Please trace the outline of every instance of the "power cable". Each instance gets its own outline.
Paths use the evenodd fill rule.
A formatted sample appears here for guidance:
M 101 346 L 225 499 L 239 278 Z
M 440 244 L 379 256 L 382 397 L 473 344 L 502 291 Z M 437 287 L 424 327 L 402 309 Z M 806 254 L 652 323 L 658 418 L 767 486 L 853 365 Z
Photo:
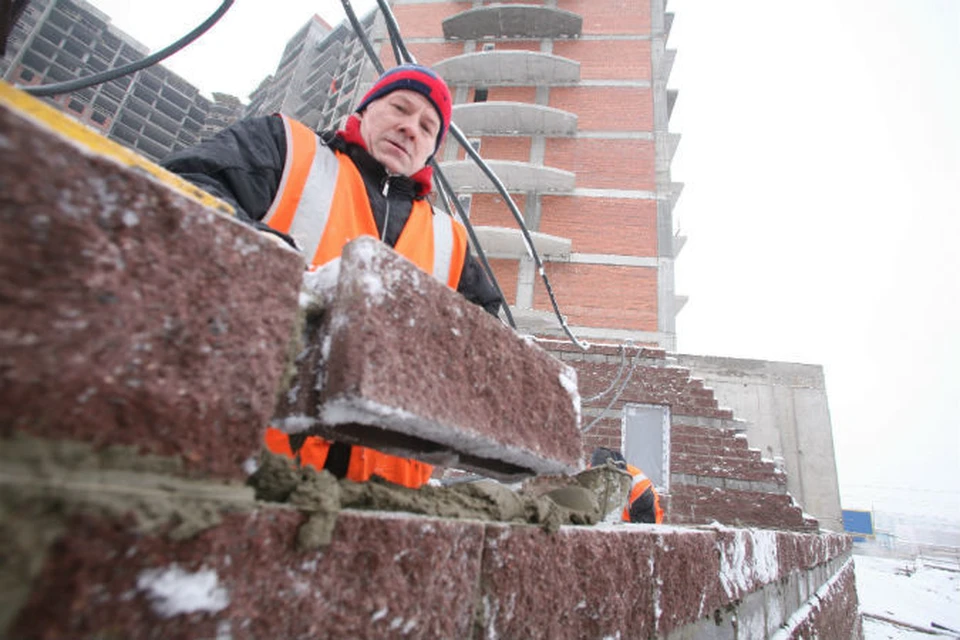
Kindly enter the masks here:
M 585 403 L 594 402 L 601 399 L 610 393 L 619 381 L 626 366 L 626 345 L 631 344 L 631 340 L 619 345 L 619 352 L 621 357 L 621 361 L 619 369 L 614 379 L 605 390 L 591 397 L 581 399 Z
M 589 349 L 589 344 L 581 341 L 573 334 L 560 310 L 551 285 L 545 273 L 545 269 L 526 226 L 521 213 L 499 178 L 473 148 L 455 123 L 451 122 L 450 129 L 452 135 L 489 180 L 493 183 L 499 194 L 503 197 L 520 228 L 528 254 L 534 261 L 547 292 L 556 316 L 563 330 L 573 344 L 585 351 Z M 396 44 L 402 56 L 397 59 L 399 63 L 406 61 L 416 64 L 416 60 L 406 47 L 402 39 L 397 22 L 386 0 L 377 0 L 378 5 L 383 13 L 391 42 Z
M 640 357 L 643 351 L 643 347 L 637 346 L 637 352 L 632 360 L 631 366 L 626 376 L 616 393 L 610 401 L 598 415 L 585 427 L 581 430 L 584 434 L 590 431 L 606 414 L 618 400 L 629 383 L 640 359 Z
M 93 86 L 107 82 L 151 66 L 172 55 L 191 43 L 208 30 L 227 12 L 235 0 L 223 0 L 218 9 L 196 28 L 169 46 L 140 60 L 93 75 L 62 82 L 36 86 L 26 86 L 18 85 L 17 88 L 31 95 L 38 97 L 45 97 L 78 91 Z
M 430 163 L 435 175 L 441 195 L 446 202 L 448 211 L 455 210 L 463 223 L 477 252 L 478 257 L 487 276 L 502 301 L 501 307 L 508 323 L 511 328 L 516 329 L 516 323 L 505 297 L 501 289 L 473 227 L 467 215 L 446 178 L 435 159 L 431 158 Z M 385 70 L 383 65 L 365 34 L 361 23 L 353 10 L 350 0 L 340 0 L 350 23 L 378 74 L 382 74 Z M 394 54 L 399 63 L 401 59 L 401 50 L 395 46 Z

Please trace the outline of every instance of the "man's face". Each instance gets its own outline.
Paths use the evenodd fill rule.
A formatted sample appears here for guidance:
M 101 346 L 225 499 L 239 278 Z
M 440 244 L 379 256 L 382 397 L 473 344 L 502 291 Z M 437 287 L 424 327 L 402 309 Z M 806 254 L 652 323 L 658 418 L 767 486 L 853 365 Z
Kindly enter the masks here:
M 440 117 L 428 99 L 421 94 L 410 90 L 396 90 L 370 103 L 363 112 L 357 115 L 360 120 L 360 132 L 369 153 L 388 169 L 390 173 L 411 176 L 425 166 L 427 160 L 433 152 L 441 125 Z

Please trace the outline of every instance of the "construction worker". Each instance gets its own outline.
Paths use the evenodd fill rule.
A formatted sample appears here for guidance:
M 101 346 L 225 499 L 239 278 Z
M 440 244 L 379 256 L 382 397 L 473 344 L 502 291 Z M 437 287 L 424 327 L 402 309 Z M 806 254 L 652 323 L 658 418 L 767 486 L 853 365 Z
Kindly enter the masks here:
M 339 258 L 343 245 L 360 236 L 376 236 L 421 268 L 496 316 L 503 301 L 470 253 L 463 224 L 442 212 L 436 212 L 425 198 L 431 192 L 432 172 L 427 163 L 439 148 L 451 121 L 452 101 L 448 87 L 436 73 L 421 65 L 405 64 L 386 71 L 361 100 L 342 130 L 317 134 L 304 125 L 282 114 L 241 120 L 200 145 L 171 155 L 162 165 L 234 206 L 238 218 L 300 250 L 310 270 Z M 267 428 L 266 445 L 273 452 L 298 458 L 301 464 L 331 471 L 335 476 L 361 482 L 375 475 L 405 486 L 418 488 L 431 476 L 431 465 L 316 437 L 290 438 L 278 429 Z
M 632 486 L 622 516 L 622 521 L 637 523 L 662 523 L 664 513 L 660 505 L 660 500 L 651 480 L 645 475 L 641 469 L 627 463 L 622 454 L 605 447 L 597 447 L 591 457 L 591 467 L 601 466 L 608 461 L 618 468 L 627 472 L 632 476 Z

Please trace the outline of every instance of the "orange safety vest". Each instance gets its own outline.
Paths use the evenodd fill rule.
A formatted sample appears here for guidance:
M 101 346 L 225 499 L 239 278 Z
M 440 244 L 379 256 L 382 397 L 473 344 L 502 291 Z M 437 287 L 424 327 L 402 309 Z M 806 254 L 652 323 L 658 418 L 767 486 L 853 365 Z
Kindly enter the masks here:
M 662 523 L 664 513 L 660 505 L 659 496 L 656 491 L 651 480 L 638 468 L 627 463 L 627 470 L 633 478 L 631 490 L 628 497 L 627 505 L 624 509 L 622 515 L 622 520 L 626 522 L 630 522 L 629 507 L 648 489 L 652 490 L 654 496 L 655 522 L 658 524 Z
M 339 257 L 344 246 L 355 238 L 366 236 L 378 237 L 377 228 L 362 176 L 348 156 L 319 144 L 316 134 L 303 124 L 282 115 L 286 133 L 286 159 L 278 191 L 263 221 L 269 226 L 294 238 L 303 251 L 311 270 Z M 409 218 L 393 249 L 453 289 L 457 287 L 466 257 L 467 245 L 466 231 L 461 223 L 442 213 L 436 214 L 426 200 L 414 200 Z M 362 483 L 374 475 L 407 487 L 418 488 L 430 477 L 433 467 L 425 463 L 386 454 L 364 447 L 352 446 L 346 478 Z M 298 453 L 301 464 L 324 469 L 331 442 L 316 436 L 308 436 Z M 271 452 L 294 457 L 287 434 L 268 426 L 264 442 Z

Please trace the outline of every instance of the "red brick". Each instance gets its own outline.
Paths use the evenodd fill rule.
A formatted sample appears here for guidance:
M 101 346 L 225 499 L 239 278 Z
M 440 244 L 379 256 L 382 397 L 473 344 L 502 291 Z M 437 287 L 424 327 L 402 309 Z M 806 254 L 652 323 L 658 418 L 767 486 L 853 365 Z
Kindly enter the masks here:
M 506 201 L 498 194 L 491 194 L 477 193 L 472 196 L 470 219 L 472 224 L 479 226 L 495 226 L 519 230 L 519 226 Z M 525 211 L 526 203 L 524 194 L 509 194 L 522 215 Z
M 576 187 L 581 188 L 597 188 L 643 190 L 655 191 L 654 144 L 651 140 L 618 140 L 553 138 L 547 140 L 544 162 L 546 166 L 576 172 Z
M 589 35 L 636 34 L 640 35 L 649 34 L 651 27 L 650 3 L 631 0 L 619 0 L 603 2 L 598 2 L 594 0 L 559 0 L 557 8 L 575 13 L 581 16 L 583 21 L 582 34 Z
M 576 114 L 578 116 L 577 127 L 579 131 L 632 131 L 653 132 L 653 105 L 651 89 L 636 87 L 611 87 L 577 86 L 575 87 L 553 87 L 550 91 L 549 106 Z
M 561 309 L 570 325 L 579 325 L 599 327 L 612 327 L 648 331 L 657 331 L 656 287 L 657 283 L 656 268 L 556 263 L 547 263 L 545 268 Z M 534 309 L 551 310 L 550 302 L 541 281 L 536 281 L 534 297 Z M 617 306 L 612 308 L 610 294 L 613 290 L 617 292 Z
M 573 40 L 569 41 L 555 41 L 552 54 L 580 62 L 580 80 L 651 80 L 651 53 L 650 42 L 646 40 Z
M 405 4 L 394 4 L 392 10 L 405 40 L 414 38 L 437 37 L 442 35 L 442 21 L 465 10 L 470 6 L 459 2 L 446 2 L 444 3 Z
M 598 253 L 642 257 L 657 257 L 657 206 L 655 200 L 636 200 L 559 196 L 542 196 L 540 231 L 571 239 L 573 252 Z M 597 234 L 597 221 L 601 221 L 605 228 L 617 230 L 615 234 Z

